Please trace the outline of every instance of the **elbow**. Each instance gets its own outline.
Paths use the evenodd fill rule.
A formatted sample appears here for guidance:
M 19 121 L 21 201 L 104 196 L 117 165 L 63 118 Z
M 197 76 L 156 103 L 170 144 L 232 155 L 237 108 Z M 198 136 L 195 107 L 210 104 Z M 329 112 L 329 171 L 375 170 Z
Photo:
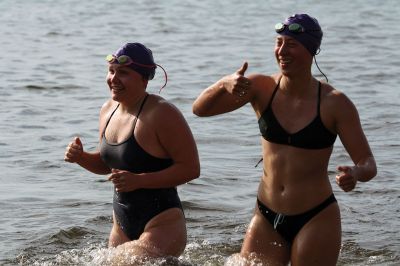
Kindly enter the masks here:
M 192 113 L 200 117 L 206 117 L 214 115 L 212 109 L 213 104 L 207 100 L 206 101 L 204 97 L 198 97 L 194 102 L 192 106 Z
M 371 176 L 369 180 L 374 179 L 372 178 L 376 177 L 377 173 L 377 168 L 375 167 L 371 172 Z
M 195 114 L 197 116 L 201 117 L 206 116 L 205 112 L 204 112 L 197 102 L 193 102 L 195 103 L 192 106 L 192 110 L 193 114 Z
M 197 106 L 194 104 L 192 106 L 192 113 L 198 116 L 200 116 L 200 113 Z
M 190 167 L 188 168 L 187 175 L 187 180 L 188 178 L 187 182 L 188 182 L 192 180 L 197 179 L 200 175 L 200 165 L 201 164 L 198 163 L 194 164 Z
M 376 178 L 377 172 L 377 168 L 374 164 L 374 166 L 370 166 L 372 167 L 368 170 L 369 171 L 365 173 L 363 177 L 358 180 L 362 182 L 367 182 L 374 178 L 375 176 Z
M 371 165 L 370 173 L 368 181 L 372 179 L 376 176 L 378 172 L 377 170 L 377 166 L 375 161 L 373 157 Z
M 357 180 L 363 182 L 367 182 L 374 178 L 377 174 L 377 166 L 374 158 L 372 155 L 370 156 L 356 165 L 358 170 L 358 176 Z
M 200 167 L 201 166 L 199 166 L 195 173 L 194 177 L 195 176 L 194 180 L 195 179 L 197 178 L 200 177 L 201 172 Z
M 376 163 L 375 166 L 373 168 L 372 173 L 372 177 L 371 178 L 375 177 L 377 174 L 378 173 Z
M 195 165 L 194 166 L 191 171 L 192 180 L 198 178 L 200 175 L 201 170 L 200 169 L 200 164 L 198 163 Z
M 367 182 L 373 179 L 377 174 L 376 168 L 375 171 L 372 171 L 368 174 L 370 175 L 366 175 L 361 178 L 357 179 L 362 182 Z

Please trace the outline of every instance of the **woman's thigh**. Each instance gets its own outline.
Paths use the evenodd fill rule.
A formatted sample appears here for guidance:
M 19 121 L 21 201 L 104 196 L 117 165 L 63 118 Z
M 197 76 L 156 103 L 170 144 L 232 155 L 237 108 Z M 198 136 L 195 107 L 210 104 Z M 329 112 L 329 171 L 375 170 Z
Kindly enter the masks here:
M 121 229 L 117 222 L 114 212 L 113 213 L 113 225 L 110 233 L 108 245 L 110 246 L 108 247 L 116 247 L 126 242 L 130 241 L 130 240 Z
M 178 256 L 182 254 L 185 248 L 187 239 L 186 222 L 184 215 L 181 209 L 177 208 L 173 208 L 165 211 L 161 213 L 148 222 L 139 240 L 145 243 L 150 246 L 155 247 L 155 249 L 163 255 Z
M 290 250 L 288 245 L 286 242 L 266 219 L 262 215 L 257 208 L 253 217 L 247 230 L 241 251 L 241 256 L 247 258 L 252 258 L 256 257 L 258 261 L 261 260 L 268 265 L 285 265 L 289 262 L 290 256 Z
M 341 229 L 340 212 L 337 203 L 333 203 L 310 220 L 300 231 L 293 242 L 291 256 L 291 262 L 293 266 L 305 265 L 309 266 L 316 265 L 336 265 L 340 250 L 341 242 Z
M 186 244 L 187 237 L 186 232 L 186 225 L 185 218 L 181 209 L 176 208 L 172 208 L 161 213 L 150 220 L 138 240 L 131 241 L 120 228 L 116 221 L 115 215 L 113 215 L 113 226 L 110 234 L 109 247 L 117 247 L 119 250 L 130 253 L 133 255 L 141 255 L 154 257 L 167 256 L 167 255 L 178 256 L 184 251 Z

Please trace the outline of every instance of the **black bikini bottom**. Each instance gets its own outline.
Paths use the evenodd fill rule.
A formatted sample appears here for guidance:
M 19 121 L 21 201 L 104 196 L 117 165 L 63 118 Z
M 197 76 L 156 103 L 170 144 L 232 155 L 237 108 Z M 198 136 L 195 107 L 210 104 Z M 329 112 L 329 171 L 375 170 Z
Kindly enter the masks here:
M 321 211 L 327 207 L 332 203 L 337 201 L 333 193 L 332 195 L 327 198 L 327 199 L 317 206 L 312 209 L 301 214 L 295 215 L 284 215 L 280 213 L 277 213 L 271 210 L 267 207 L 257 198 L 257 202 L 258 208 L 261 213 L 269 222 L 274 228 L 287 242 L 291 244 L 296 236 L 303 226 Z

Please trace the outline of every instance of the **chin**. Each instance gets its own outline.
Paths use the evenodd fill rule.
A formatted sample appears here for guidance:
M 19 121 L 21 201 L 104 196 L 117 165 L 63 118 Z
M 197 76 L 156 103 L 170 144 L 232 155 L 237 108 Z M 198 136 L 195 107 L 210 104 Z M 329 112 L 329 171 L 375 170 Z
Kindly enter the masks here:
M 121 96 L 117 94 L 113 93 L 111 93 L 111 99 L 115 101 L 120 102 L 121 98 Z
M 282 66 L 280 69 L 282 74 L 286 76 L 289 75 L 290 75 L 290 71 L 286 68 L 282 68 Z

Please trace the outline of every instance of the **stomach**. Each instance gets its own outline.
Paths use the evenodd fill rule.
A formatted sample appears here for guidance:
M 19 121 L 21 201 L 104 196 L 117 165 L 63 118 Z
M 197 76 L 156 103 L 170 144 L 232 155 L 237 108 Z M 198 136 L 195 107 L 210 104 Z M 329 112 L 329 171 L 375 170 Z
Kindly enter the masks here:
M 258 196 L 261 201 L 274 211 L 291 215 L 301 213 L 317 205 L 332 194 L 332 188 L 329 181 L 328 174 L 328 162 L 333 148 L 313 150 L 299 148 L 278 144 L 268 143 L 264 146 L 263 161 L 263 166 L 264 170 L 259 187 Z

